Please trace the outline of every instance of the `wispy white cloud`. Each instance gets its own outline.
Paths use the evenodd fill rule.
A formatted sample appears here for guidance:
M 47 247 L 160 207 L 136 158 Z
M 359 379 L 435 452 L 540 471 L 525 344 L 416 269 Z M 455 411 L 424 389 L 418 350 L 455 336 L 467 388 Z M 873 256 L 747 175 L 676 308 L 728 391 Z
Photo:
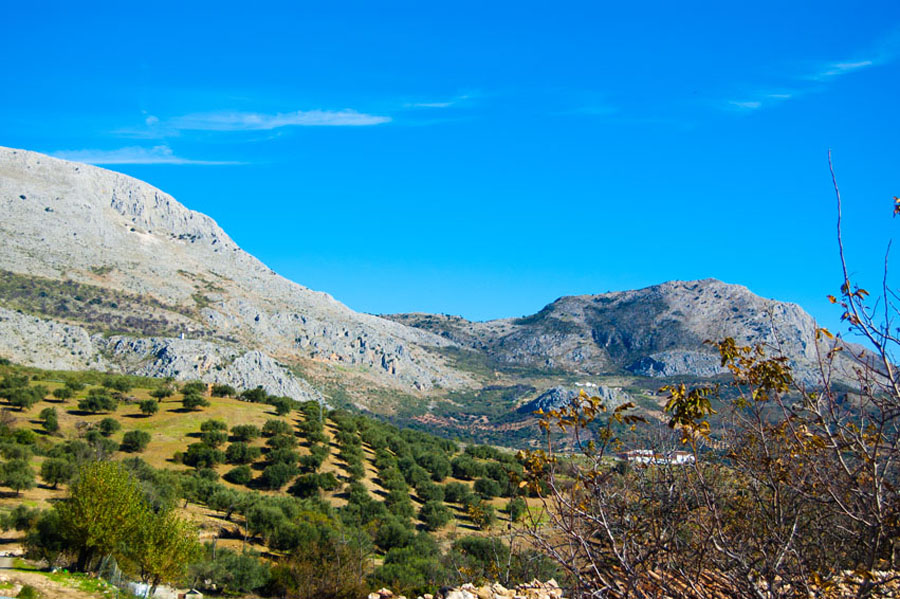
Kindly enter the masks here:
M 166 145 L 158 145 L 150 148 L 135 146 L 126 147 L 110 150 L 87 149 L 77 150 L 64 150 L 55 152 L 50 155 L 61 159 L 98 165 L 111 164 L 166 164 L 189 165 L 230 165 L 242 163 L 229 161 L 215 161 L 190 159 L 176 156 L 171 148 Z
M 435 109 L 448 108 L 462 104 L 475 98 L 478 94 L 473 93 L 460 94 L 448 99 L 420 101 L 415 101 L 405 102 L 402 106 L 407 109 Z
M 151 114 L 146 115 L 142 126 L 135 128 L 124 128 L 113 131 L 115 135 L 140 139 L 160 139 L 180 136 L 185 131 L 234 132 L 249 131 L 268 131 L 290 127 L 345 127 L 372 126 L 390 122 L 392 117 L 368 114 L 349 109 L 343 110 L 315 110 L 280 113 L 269 113 L 238 111 L 218 111 L 194 113 L 168 118 L 160 118 Z
M 452 101 L 445 101 L 441 102 L 409 102 L 402 105 L 406 108 L 445 108 L 453 106 L 456 103 Z
M 760 92 L 738 99 L 733 99 L 725 101 L 722 107 L 728 110 L 743 112 L 750 112 L 773 106 L 778 103 L 786 101 L 801 95 L 802 92 L 792 91 L 777 91 L 775 92 Z
M 371 126 L 391 122 L 391 117 L 361 113 L 354 110 L 347 109 L 338 111 L 324 110 L 315 110 L 268 114 L 253 112 L 225 111 L 189 114 L 168 120 L 165 124 L 177 130 L 226 131 L 249 131 L 270 130 L 283 127 L 300 126 L 328 127 L 357 126 Z
M 900 56 L 900 29 L 896 29 L 853 58 L 820 63 L 808 67 L 802 72 L 794 76 L 788 86 L 795 89 L 774 92 L 766 91 L 752 93 L 740 98 L 732 99 L 719 103 L 720 107 L 727 110 L 748 112 L 770 107 L 778 103 L 797 98 L 804 95 L 824 91 L 839 78 L 867 69 L 884 65 L 896 61 Z
M 734 109 L 741 110 L 756 110 L 762 107 L 762 102 L 755 100 L 728 100 L 728 105 Z
M 866 68 L 877 65 L 875 61 L 866 59 L 867 60 L 848 61 L 836 62 L 825 65 L 820 71 L 810 74 L 807 78 L 817 81 L 825 80 L 854 72 Z

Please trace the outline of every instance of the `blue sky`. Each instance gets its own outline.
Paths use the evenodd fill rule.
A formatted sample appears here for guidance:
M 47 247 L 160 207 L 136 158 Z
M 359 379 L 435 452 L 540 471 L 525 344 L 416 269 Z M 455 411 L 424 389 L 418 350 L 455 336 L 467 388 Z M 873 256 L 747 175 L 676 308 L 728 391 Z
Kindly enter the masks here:
M 837 316 L 823 299 L 840 285 L 834 234 L 835 208 L 825 153 L 832 148 L 845 201 L 846 240 L 853 270 L 865 286 L 878 287 L 883 254 L 896 224 L 890 217 L 892 195 L 900 195 L 900 2 L 657 2 L 255 3 L 17 3 L 5 7 L 0 48 L 0 144 L 91 162 L 141 178 L 172 194 L 189 207 L 211 215 L 243 246 L 281 274 L 367 312 L 429 311 L 481 319 L 529 314 L 561 295 L 636 288 L 667 280 L 712 277 L 746 285 L 761 295 L 797 302 L 832 327 Z

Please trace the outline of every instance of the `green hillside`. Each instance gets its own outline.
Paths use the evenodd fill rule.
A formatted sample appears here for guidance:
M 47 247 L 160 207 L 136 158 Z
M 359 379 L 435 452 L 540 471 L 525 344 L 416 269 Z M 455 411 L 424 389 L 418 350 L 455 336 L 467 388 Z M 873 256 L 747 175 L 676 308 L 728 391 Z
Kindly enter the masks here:
M 2 481 L 6 492 L 0 501 L 10 546 L 23 540 L 13 529 L 26 529 L 39 515 L 28 510 L 49 508 L 66 495 L 70 479 L 81 465 L 97 459 L 120 461 L 138 479 L 150 503 L 173 506 L 199 526 L 202 541 L 214 542 L 221 555 L 244 556 L 250 563 L 283 562 L 302 548 L 317 547 L 334 536 L 353 537 L 361 567 L 348 581 L 422 592 L 456 579 L 470 580 L 457 565 L 478 571 L 499 567 L 494 550 L 486 552 L 484 543 L 508 545 L 493 537 L 517 526 L 513 520 L 529 506 L 515 481 L 522 468 L 512 453 L 487 446 L 461 444 L 415 430 L 403 429 L 345 410 L 329 410 L 315 402 L 300 403 L 266 394 L 262 389 L 237 391 L 228 387 L 89 372 L 53 372 L 4 363 L 0 365 Z M 541 560 L 516 560 L 523 580 L 547 565 Z M 262 592 L 264 587 L 241 583 L 235 592 Z M 514 554 L 525 551 L 514 544 Z

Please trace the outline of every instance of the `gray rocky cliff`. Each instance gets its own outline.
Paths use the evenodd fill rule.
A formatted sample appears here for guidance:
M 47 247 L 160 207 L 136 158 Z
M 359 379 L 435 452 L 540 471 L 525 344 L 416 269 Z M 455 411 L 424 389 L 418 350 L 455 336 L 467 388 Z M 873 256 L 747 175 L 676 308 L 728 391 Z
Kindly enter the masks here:
M 32 333 L 25 337 L 0 321 L 0 341 L 12 358 L 47 367 L 119 367 L 151 376 L 195 371 L 208 381 L 225 375 L 215 367 L 223 360 L 242 368 L 241 382 L 262 384 L 306 397 L 310 386 L 289 373 L 277 374 L 272 363 L 301 358 L 358 370 L 383 385 L 430 390 L 435 384 L 450 388 L 466 383 L 466 378 L 445 365 L 426 348 L 454 344 L 445 338 L 370 315 L 355 312 L 325 293 L 314 291 L 281 277 L 242 249 L 208 216 L 189 210 L 167 194 L 143 182 L 109 170 L 61 160 L 27 151 L 0 147 L 0 270 L 59 282 L 72 281 L 132 297 L 130 309 L 139 310 L 165 330 L 146 331 L 152 339 L 115 337 L 85 341 L 86 330 L 79 330 L 78 312 L 71 310 L 61 318 L 46 314 L 29 326 Z M 62 338 L 69 351 L 47 350 Z M 160 343 L 167 350 L 159 355 Z M 250 372 L 259 368 L 259 378 Z

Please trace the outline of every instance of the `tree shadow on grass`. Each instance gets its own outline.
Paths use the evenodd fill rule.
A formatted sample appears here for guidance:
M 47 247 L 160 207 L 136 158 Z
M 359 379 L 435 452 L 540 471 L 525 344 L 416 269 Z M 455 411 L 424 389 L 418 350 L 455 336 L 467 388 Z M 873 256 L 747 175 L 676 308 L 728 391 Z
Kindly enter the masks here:
M 101 412 L 92 412 L 85 410 L 75 409 L 71 409 L 66 411 L 67 414 L 80 417 L 92 416 L 96 416 L 105 413 Z M 110 414 L 109 412 L 105 414 Z

